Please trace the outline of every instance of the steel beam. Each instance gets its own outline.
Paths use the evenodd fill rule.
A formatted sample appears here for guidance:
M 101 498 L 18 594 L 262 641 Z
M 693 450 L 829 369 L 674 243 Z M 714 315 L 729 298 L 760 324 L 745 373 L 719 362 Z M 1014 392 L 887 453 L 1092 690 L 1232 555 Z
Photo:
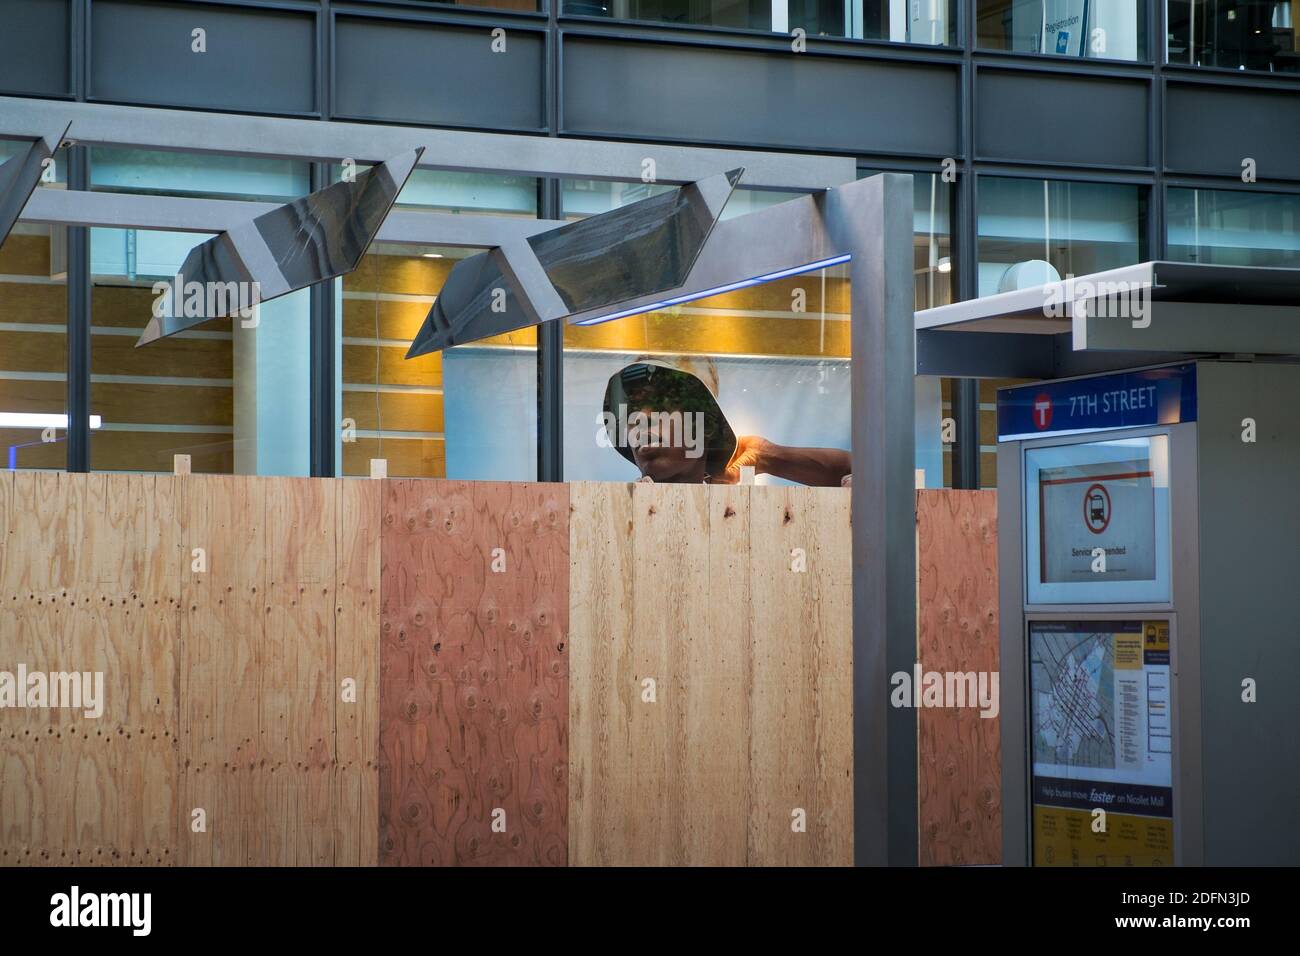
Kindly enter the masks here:
M 219 233 L 279 207 L 279 203 L 43 189 L 34 192 L 22 214 L 23 221 L 60 225 Z M 462 215 L 430 211 L 391 210 L 375 241 L 488 249 L 564 225 L 557 221 L 485 215 Z
M 72 123 L 69 135 L 78 142 L 95 146 L 173 150 L 334 163 L 348 158 L 360 163 L 377 162 L 406 150 L 426 147 L 419 167 L 527 176 L 636 181 L 642 179 L 645 159 L 653 160 L 657 182 L 680 184 L 698 180 L 723 169 L 746 167 L 745 187 L 815 191 L 854 180 L 857 162 L 850 157 L 589 140 L 353 123 L 0 97 L 0 136 L 31 138 L 42 136 L 55 123 Z

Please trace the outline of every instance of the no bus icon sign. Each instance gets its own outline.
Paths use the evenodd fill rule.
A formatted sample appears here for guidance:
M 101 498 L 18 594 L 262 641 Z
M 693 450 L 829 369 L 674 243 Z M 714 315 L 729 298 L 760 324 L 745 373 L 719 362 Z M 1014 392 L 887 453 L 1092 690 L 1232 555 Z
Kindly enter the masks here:
M 1085 524 L 1092 533 L 1097 534 L 1103 533 L 1109 525 L 1112 509 L 1110 496 L 1104 485 L 1100 483 L 1094 483 L 1087 488 L 1084 497 L 1083 506 Z

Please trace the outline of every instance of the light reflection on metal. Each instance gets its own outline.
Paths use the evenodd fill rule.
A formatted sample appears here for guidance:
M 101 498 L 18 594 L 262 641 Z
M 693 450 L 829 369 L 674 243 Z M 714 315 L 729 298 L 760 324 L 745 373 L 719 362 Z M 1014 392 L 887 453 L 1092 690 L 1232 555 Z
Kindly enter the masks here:
M 848 262 L 852 257 L 846 254 L 794 267 L 688 294 L 638 306 L 622 311 L 578 321 L 575 325 L 590 326 L 622 318 L 654 311 L 741 289 L 758 285 L 788 277 L 831 267 Z
M 358 173 L 353 181 L 338 182 L 241 224 L 191 249 L 174 283 L 136 343 L 137 347 L 213 319 L 247 313 L 250 303 L 261 303 L 356 269 L 423 153 L 423 146 Z
M 744 170 L 737 169 L 491 250 L 456 263 L 407 353 L 407 358 L 682 287 Z

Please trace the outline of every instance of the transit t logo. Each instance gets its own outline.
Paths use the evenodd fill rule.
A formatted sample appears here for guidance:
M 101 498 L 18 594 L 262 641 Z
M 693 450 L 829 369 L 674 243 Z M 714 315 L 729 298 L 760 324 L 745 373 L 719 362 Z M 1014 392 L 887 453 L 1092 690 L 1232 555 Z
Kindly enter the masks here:
M 1033 405 L 1033 420 L 1036 428 L 1041 431 L 1049 428 L 1053 417 L 1053 405 L 1050 395 L 1045 392 L 1040 392 L 1035 397 Z

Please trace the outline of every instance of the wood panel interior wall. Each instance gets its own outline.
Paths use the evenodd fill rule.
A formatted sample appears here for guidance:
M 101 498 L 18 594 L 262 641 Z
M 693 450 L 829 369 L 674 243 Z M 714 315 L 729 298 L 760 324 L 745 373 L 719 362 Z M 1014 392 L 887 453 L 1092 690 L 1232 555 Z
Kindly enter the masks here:
M 0 472 L 0 668 L 104 672 L 106 707 L 99 720 L 66 710 L 0 709 L 0 864 L 104 863 L 109 864 L 372 864 L 376 861 L 379 584 L 378 483 L 232 477 Z M 343 680 L 355 680 L 355 703 L 342 700 Z M 193 827 L 196 808 L 205 811 L 205 831 Z
M 999 672 L 999 635 L 996 491 L 924 490 L 917 492 L 919 662 L 923 672 L 993 674 Z M 922 865 L 998 864 L 1001 860 L 1001 781 L 1000 726 L 998 717 L 983 717 L 977 707 L 924 708 L 918 709 L 919 798 L 919 860 Z
M 392 480 L 384 482 L 382 599 L 379 860 L 386 865 L 565 865 L 567 858 L 568 774 L 568 692 L 569 486 L 559 484 Z
M 570 698 L 570 862 L 582 865 L 848 865 L 852 860 L 851 607 L 848 493 L 839 489 L 589 483 L 571 484 Z

